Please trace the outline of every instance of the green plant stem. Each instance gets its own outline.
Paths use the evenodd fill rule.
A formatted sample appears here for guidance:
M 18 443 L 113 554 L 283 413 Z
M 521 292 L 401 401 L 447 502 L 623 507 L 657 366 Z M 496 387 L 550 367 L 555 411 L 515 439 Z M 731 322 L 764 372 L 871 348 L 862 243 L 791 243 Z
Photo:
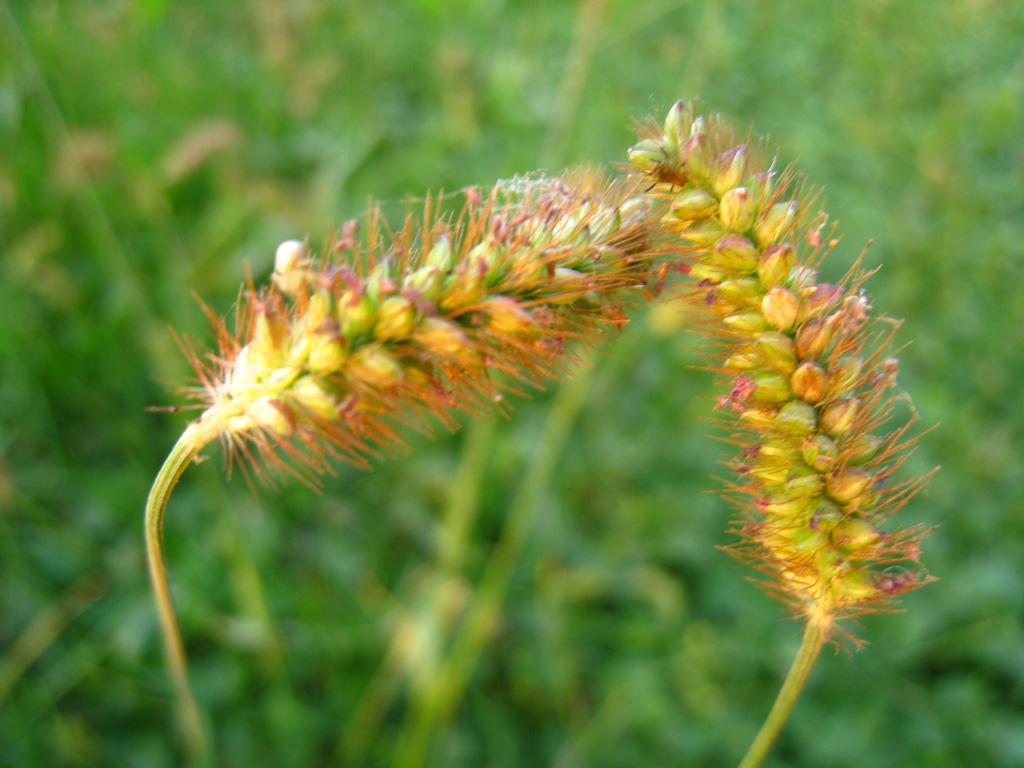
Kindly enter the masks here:
M 189 682 L 185 649 L 172 601 L 162 547 L 162 533 L 164 514 L 171 493 L 181 476 L 200 450 L 219 433 L 214 420 L 201 418 L 187 427 L 171 451 L 160 470 L 150 491 L 145 510 L 145 537 L 149 570 L 161 627 L 162 640 L 177 703 L 178 715 L 188 751 L 193 762 L 198 765 L 209 765 L 209 748 L 206 734 L 198 706 Z
M 817 624 L 809 623 L 805 630 L 802 643 L 776 699 L 765 721 L 746 754 L 739 764 L 738 768 L 758 768 L 768 753 L 787 719 L 816 661 L 825 639 L 825 634 Z
M 565 153 L 571 123 L 579 110 L 580 100 L 585 88 L 587 78 L 591 71 L 597 45 L 600 38 L 609 0 L 580 0 L 577 7 L 571 42 L 559 87 L 558 95 L 541 156 L 541 167 L 557 166 Z
M 496 418 L 475 418 L 466 425 L 464 446 L 447 501 L 440 541 L 438 557 L 441 567 L 445 574 L 458 576 L 461 572 L 475 517 L 479 511 L 481 492 L 488 459 L 496 428 Z

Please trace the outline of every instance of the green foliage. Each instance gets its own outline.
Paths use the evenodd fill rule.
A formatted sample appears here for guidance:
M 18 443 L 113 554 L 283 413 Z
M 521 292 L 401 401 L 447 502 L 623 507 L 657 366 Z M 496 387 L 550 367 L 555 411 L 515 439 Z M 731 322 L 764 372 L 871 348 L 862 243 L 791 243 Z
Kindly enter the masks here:
M 838 279 L 869 237 L 877 240 L 865 260 L 884 269 L 868 284 L 879 311 L 905 319 L 900 376 L 930 431 L 912 461 L 915 470 L 944 466 L 900 517 L 942 526 L 924 542 L 924 560 L 939 582 L 905 599 L 906 614 L 865 619 L 868 648 L 852 656 L 825 654 L 768 766 L 1018 766 L 1024 758 L 1024 640 L 1019 565 L 1024 559 L 1020 334 L 1024 187 L 1024 8 L 980 2 L 698 3 L 332 2 L 267 2 L 0 3 L 0 651 L 0 762 L 12 765 L 175 765 L 181 760 L 143 558 L 142 499 L 186 418 L 144 409 L 178 402 L 162 384 L 189 376 L 167 326 L 207 340 L 205 320 L 187 291 L 228 313 L 248 267 L 263 281 L 278 241 L 309 233 L 315 243 L 374 196 L 400 215 L 408 195 L 439 185 L 452 190 L 544 166 L 623 161 L 630 120 L 694 93 L 738 123 L 756 124 L 813 182 L 823 184 L 847 238 L 823 270 Z M 745 750 L 792 656 L 797 631 L 715 546 L 727 543 L 725 502 L 712 493 L 721 447 L 704 436 L 710 384 L 668 309 L 639 315 L 587 377 L 515 406 L 515 418 L 477 421 L 455 436 L 410 437 L 411 452 L 364 472 L 341 466 L 321 496 L 294 484 L 256 498 L 239 477 L 225 483 L 214 459 L 187 472 L 168 510 L 167 554 L 198 696 L 215 728 L 222 764 L 528 766 L 732 765 Z M 498 605 L 485 641 L 452 646 L 471 606 Z

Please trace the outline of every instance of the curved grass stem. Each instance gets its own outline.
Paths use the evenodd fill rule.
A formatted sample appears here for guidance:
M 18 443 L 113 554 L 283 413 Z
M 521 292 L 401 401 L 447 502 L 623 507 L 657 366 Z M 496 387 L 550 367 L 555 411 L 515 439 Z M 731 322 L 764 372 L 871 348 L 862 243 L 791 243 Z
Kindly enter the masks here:
M 205 766 L 209 764 L 209 745 L 199 709 L 189 682 L 185 649 L 172 601 L 162 546 L 162 533 L 164 514 L 171 493 L 181 476 L 200 450 L 216 436 L 217 430 L 210 420 L 199 419 L 188 426 L 171 451 L 160 470 L 150 491 L 145 510 L 145 535 L 148 565 L 161 628 L 162 640 L 177 703 L 178 717 L 192 763 Z
M 816 661 L 825 639 L 825 633 L 816 623 L 809 623 L 805 630 L 802 643 L 776 699 L 765 721 L 746 754 L 739 764 L 738 768 L 758 768 L 768 753 L 787 719 Z

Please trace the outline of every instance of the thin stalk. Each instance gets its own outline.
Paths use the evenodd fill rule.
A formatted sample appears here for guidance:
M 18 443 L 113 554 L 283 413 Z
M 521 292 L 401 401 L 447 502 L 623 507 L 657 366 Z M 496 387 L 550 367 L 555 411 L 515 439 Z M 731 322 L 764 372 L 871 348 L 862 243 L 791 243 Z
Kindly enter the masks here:
M 448 497 L 441 534 L 439 558 L 441 567 L 445 573 L 457 576 L 461 571 L 475 516 L 479 511 L 481 489 L 495 431 L 496 420 L 492 418 L 479 418 L 471 421 L 467 426 L 460 461 Z
M 597 45 L 602 29 L 606 11 L 609 4 L 608 0 L 580 0 L 577 7 L 571 43 L 559 86 L 558 96 L 555 101 L 556 109 L 551 119 L 541 156 L 541 167 L 557 166 L 563 158 L 572 122 L 579 110 L 580 100 L 585 88 L 587 78 L 591 70 Z
M 768 753 L 787 719 L 815 663 L 825 639 L 825 634 L 817 624 L 809 623 L 806 627 L 800 648 L 775 701 L 765 721 L 743 759 L 737 768 L 758 768 Z
M 188 750 L 194 764 L 209 765 L 209 749 L 207 737 L 198 706 L 189 682 L 185 649 L 173 605 L 162 547 L 162 533 L 164 514 L 171 493 L 181 476 L 200 450 L 216 436 L 217 430 L 212 419 L 201 419 L 189 425 L 174 446 L 157 475 L 148 498 L 145 511 L 145 537 L 149 570 L 161 627 L 162 640 L 177 703 L 178 716 Z

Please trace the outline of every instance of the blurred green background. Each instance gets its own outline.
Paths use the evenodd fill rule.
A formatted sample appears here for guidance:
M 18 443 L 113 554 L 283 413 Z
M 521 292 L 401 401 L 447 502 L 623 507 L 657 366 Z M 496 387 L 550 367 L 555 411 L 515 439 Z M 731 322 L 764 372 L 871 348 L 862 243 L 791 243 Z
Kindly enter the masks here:
M 1024 4 L 989 0 L 880 0 L 854 3 L 480 0 L 2 2 L 0 6 L 0 764 L 14 766 L 170 766 L 183 762 L 145 569 L 141 511 L 150 482 L 187 418 L 145 408 L 182 402 L 168 387 L 190 376 L 169 329 L 210 340 L 195 294 L 227 314 L 248 268 L 265 280 L 278 241 L 308 234 L 317 242 L 374 196 L 395 214 L 427 188 L 458 189 L 541 167 L 622 161 L 632 120 L 694 95 L 743 126 L 750 123 L 826 192 L 847 237 L 824 270 L 836 280 L 868 240 L 875 309 L 902 318 L 901 379 L 929 431 L 911 462 L 915 471 L 943 467 L 900 520 L 940 526 L 924 543 L 924 563 L 941 580 L 905 598 L 905 614 L 867 616 L 856 632 L 871 643 L 857 654 L 825 654 L 767 766 L 1019 766 L 1024 764 L 1024 502 L 1020 456 L 1024 426 Z M 706 437 L 711 389 L 674 311 L 645 312 L 572 382 L 517 404 L 513 420 L 479 418 L 452 435 L 410 437 L 411 452 L 364 472 L 341 466 L 319 495 L 296 483 L 254 496 L 240 477 L 225 481 L 218 457 L 188 471 L 171 501 L 165 538 L 196 689 L 224 766 L 728 766 L 736 764 L 763 718 L 796 648 L 797 626 L 746 580 L 753 573 L 721 553 L 728 511 L 716 493 L 723 445 Z

